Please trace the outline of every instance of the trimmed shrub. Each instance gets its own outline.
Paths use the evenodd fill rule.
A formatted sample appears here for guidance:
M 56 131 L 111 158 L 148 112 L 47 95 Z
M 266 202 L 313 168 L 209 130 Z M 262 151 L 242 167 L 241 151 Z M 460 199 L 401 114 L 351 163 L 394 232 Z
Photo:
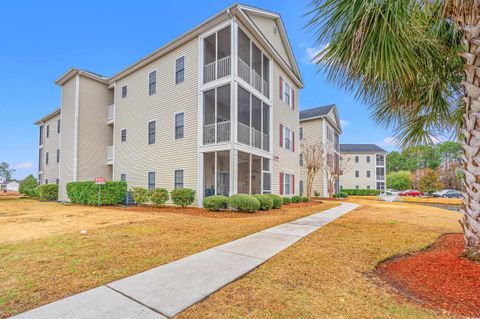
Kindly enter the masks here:
M 224 209 L 226 209 L 227 205 L 227 197 L 220 195 L 214 195 L 216 196 L 211 196 L 204 198 L 202 203 L 204 208 L 208 210 L 209 211 L 218 211 Z
M 375 196 L 380 194 L 380 190 L 372 189 L 342 189 L 342 191 L 341 192 L 351 196 Z
M 273 200 L 270 196 L 261 194 L 257 194 L 252 196 L 257 199 L 260 203 L 260 205 L 259 209 L 263 211 L 266 211 L 272 209 L 273 205 Z
M 280 209 L 282 206 L 283 205 L 283 201 L 282 197 L 279 196 L 274 194 L 266 194 L 266 196 L 269 196 L 272 200 L 273 204 L 272 208 L 275 209 Z
M 237 194 L 230 196 L 227 200 L 227 205 L 230 209 L 234 209 L 243 212 L 247 212 L 251 213 L 255 212 L 260 208 L 260 204 L 259 200 L 252 196 L 244 194 Z
M 339 194 L 341 198 L 348 198 L 349 197 L 348 193 L 341 191 Z
M 293 196 L 291 199 L 292 203 L 300 203 L 301 199 L 301 197 L 299 196 Z
M 290 197 L 283 197 L 283 204 L 287 205 L 291 203 L 292 202 Z
M 318 191 L 314 191 L 314 195 L 315 197 L 319 197 L 320 195 L 320 193 Z
M 187 188 L 182 188 L 180 189 L 175 189 L 170 192 L 170 195 L 172 200 L 175 205 L 179 205 L 182 207 L 186 207 L 192 204 L 195 200 L 195 190 Z
M 163 188 L 157 188 L 149 192 L 149 196 L 150 200 L 155 206 L 159 206 L 165 204 L 166 202 L 169 198 L 169 194 L 167 190 Z
M 36 197 L 36 190 L 35 190 L 38 185 L 37 181 L 33 175 L 28 175 L 19 185 L 19 193 L 30 197 Z
M 311 200 L 307 197 L 302 197 L 302 202 L 308 202 Z
M 136 204 L 144 204 L 149 201 L 150 197 L 150 191 L 145 188 L 137 187 L 139 188 L 133 188 L 132 191 L 132 195 Z
M 47 201 L 54 201 L 58 199 L 58 185 L 54 184 L 43 184 L 45 185 L 41 185 L 37 186 L 36 190 L 38 195 L 38 199 L 40 200 Z
M 71 182 L 67 184 L 67 194 L 71 202 L 73 203 L 85 205 L 97 205 L 98 199 L 99 185 L 96 185 L 94 181 L 85 181 L 81 182 Z M 107 181 L 105 184 L 100 186 L 100 205 L 114 205 L 122 203 L 126 196 L 127 192 L 127 183 L 123 181 Z

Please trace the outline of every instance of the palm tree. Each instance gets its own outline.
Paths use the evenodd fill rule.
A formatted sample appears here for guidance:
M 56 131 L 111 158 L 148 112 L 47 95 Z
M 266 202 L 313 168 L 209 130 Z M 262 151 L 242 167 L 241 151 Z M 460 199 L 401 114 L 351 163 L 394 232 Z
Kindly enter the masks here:
M 465 245 L 464 256 L 480 261 L 480 5 L 479 0 L 312 0 L 307 27 L 315 33 L 317 43 L 326 46 L 315 60 L 326 71 L 329 80 L 348 90 L 355 92 L 356 96 L 368 104 L 375 121 L 382 125 L 394 127 L 400 146 L 427 144 L 434 142 L 437 135 L 446 133 L 460 135 L 463 140 L 465 170 L 464 214 L 461 222 L 464 232 Z

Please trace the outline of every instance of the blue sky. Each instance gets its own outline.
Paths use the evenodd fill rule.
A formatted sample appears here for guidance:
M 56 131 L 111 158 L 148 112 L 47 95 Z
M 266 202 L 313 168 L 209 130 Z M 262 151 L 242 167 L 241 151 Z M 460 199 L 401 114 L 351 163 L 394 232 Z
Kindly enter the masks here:
M 0 109 L 2 114 L 0 140 L 0 160 L 10 163 L 16 170 L 15 177 L 22 178 L 31 173 L 36 174 L 38 128 L 32 123 L 60 106 L 60 89 L 52 82 L 72 66 L 86 69 L 107 76 L 111 76 L 229 5 L 233 1 L 101 1 L 33 1 L 10 1 L 3 3 L 0 13 L 0 74 Z M 342 143 L 375 143 L 389 150 L 393 149 L 391 131 L 376 126 L 369 118 L 365 105 L 355 100 L 351 93 L 338 89 L 335 85 L 328 83 L 320 70 L 309 61 L 318 48 L 311 33 L 303 28 L 307 20 L 303 15 L 307 11 L 309 0 L 266 0 L 246 1 L 242 3 L 274 11 L 281 14 L 303 77 L 305 88 L 300 94 L 301 109 L 336 103 L 343 122 Z

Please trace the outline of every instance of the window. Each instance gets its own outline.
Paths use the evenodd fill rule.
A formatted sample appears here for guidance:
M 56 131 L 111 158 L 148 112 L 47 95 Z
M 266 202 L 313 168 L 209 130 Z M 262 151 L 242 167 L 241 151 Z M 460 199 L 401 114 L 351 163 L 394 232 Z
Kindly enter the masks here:
M 178 84 L 183 82 L 184 80 L 184 73 L 185 69 L 184 64 L 184 59 L 186 59 L 182 56 L 176 60 L 175 67 L 175 83 Z
M 359 156 L 355 156 L 355 163 L 359 163 Z
M 45 164 L 48 165 L 49 163 L 49 152 L 46 152 L 45 159 Z
M 47 125 L 46 130 L 46 137 L 49 138 L 50 127 L 51 126 Z
M 44 128 L 42 124 L 39 128 L 39 145 L 43 145 L 43 128 Z
M 289 128 L 282 125 L 280 125 L 281 130 L 280 135 L 280 146 L 286 149 L 288 149 L 294 151 L 294 132 L 290 129 Z
M 304 159 L 303 154 L 299 154 L 300 157 L 299 162 L 301 167 L 305 166 L 304 165 Z
M 370 156 L 366 156 L 366 162 L 369 163 L 370 163 Z
M 152 121 L 148 123 L 148 144 L 150 145 L 155 143 L 156 127 L 156 122 L 154 121 Z
M 149 73 L 149 95 L 152 95 L 156 93 L 156 71 L 152 71 L 154 72 Z
M 290 195 L 291 193 L 292 179 L 292 175 L 290 174 L 284 174 L 284 194 L 286 195 Z
M 355 189 L 359 189 L 359 185 L 357 185 L 356 184 Z
M 369 178 L 371 177 L 371 174 L 369 170 L 367 171 L 366 172 L 366 177 Z
M 358 178 L 359 176 L 359 171 L 357 171 L 359 170 L 355 171 L 355 177 Z
M 300 127 L 299 130 L 299 139 L 302 140 L 303 138 L 303 127 Z
M 123 85 L 125 86 L 122 86 L 121 91 L 122 98 L 123 98 L 127 97 L 128 89 L 127 85 Z
M 56 158 L 56 162 L 59 163 L 60 157 L 60 149 L 57 149 Z
M 294 93 L 292 88 L 288 82 L 287 82 L 282 78 L 280 78 L 280 90 L 281 98 L 287 105 L 292 107 L 293 109 L 294 107 L 294 96 L 293 98 Z
M 334 133 L 333 129 L 329 126 L 327 126 L 327 141 L 328 141 L 332 143 L 334 142 Z
M 367 189 L 369 190 L 370 189 L 370 185 L 367 185 Z
M 300 195 L 303 195 L 304 189 L 304 182 L 302 179 L 299 183 L 299 187 Z
M 184 186 L 184 171 L 182 170 L 175 170 L 174 173 L 174 188 L 176 189 L 183 188 Z
M 45 184 L 49 184 L 49 180 L 47 179 L 45 179 Z
M 126 174 L 121 174 L 120 177 L 121 182 L 122 181 L 126 181 Z
M 184 113 L 179 113 L 175 115 L 175 139 L 180 139 L 184 137 Z
M 58 186 L 59 182 L 59 179 L 57 177 L 56 179 L 56 183 Z
M 57 121 L 57 133 L 59 134 L 61 130 L 61 121 L 59 118 Z
M 263 158 L 262 168 L 263 176 L 263 194 L 270 194 L 271 192 L 271 179 L 270 164 L 270 160 L 266 158 Z
M 39 155 L 38 170 L 41 171 L 42 171 L 42 163 L 43 149 L 40 148 L 39 151 Z
M 126 129 L 122 129 L 121 132 L 121 142 L 126 142 L 126 137 L 127 131 Z
M 148 175 L 148 189 L 151 190 L 155 189 L 155 172 L 149 172 Z

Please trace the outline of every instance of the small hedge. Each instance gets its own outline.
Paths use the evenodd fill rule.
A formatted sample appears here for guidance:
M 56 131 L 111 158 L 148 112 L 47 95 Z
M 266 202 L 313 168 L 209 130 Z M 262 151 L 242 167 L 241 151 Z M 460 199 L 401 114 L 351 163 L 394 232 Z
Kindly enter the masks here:
M 287 205 L 291 203 L 292 201 L 290 197 L 283 197 L 283 204 Z
M 302 202 L 308 202 L 311 200 L 307 197 L 302 197 Z
M 54 184 L 43 184 L 45 185 L 40 185 L 36 188 L 37 196 L 38 194 L 38 199 L 44 201 L 56 201 L 58 198 L 58 185 Z
M 137 187 L 139 188 L 133 188 L 132 191 L 132 195 L 136 204 L 144 204 L 149 201 L 150 197 L 150 191 L 145 188 Z
M 260 203 L 260 205 L 259 209 L 263 211 L 266 211 L 272 209 L 273 205 L 273 200 L 270 196 L 261 194 L 257 194 L 252 196 L 257 199 Z
M 320 195 L 320 193 L 318 191 L 314 191 L 314 195 L 315 197 L 319 197 Z
M 24 195 L 31 198 L 36 198 L 38 197 L 38 193 L 37 188 L 30 188 L 28 189 L 24 189 L 23 192 Z
M 38 184 L 37 181 L 33 175 L 28 175 L 19 185 L 19 193 L 29 197 L 37 197 L 37 193 L 36 188 Z
M 234 209 L 243 212 L 248 212 L 252 213 L 257 211 L 260 207 L 260 204 L 259 200 L 252 196 L 244 194 L 237 194 L 230 196 L 227 200 L 227 205 L 230 209 Z
M 350 196 L 345 192 L 338 192 L 340 193 L 336 193 L 331 196 L 334 198 L 347 198 Z
M 291 199 L 292 203 L 300 203 L 301 199 L 301 197 L 299 196 L 293 196 Z
M 186 207 L 192 204 L 195 200 L 195 191 L 192 189 L 186 188 L 182 188 L 180 189 L 176 189 L 172 190 L 170 194 L 172 200 L 174 204 L 179 205 L 183 207 Z
M 281 208 L 283 204 L 283 200 L 282 197 L 279 196 L 274 194 L 268 194 L 265 196 L 269 196 L 272 200 L 273 205 L 272 208 L 275 209 L 279 209 Z
M 217 196 L 211 196 L 204 198 L 202 203 L 204 208 L 210 211 L 219 211 L 227 208 L 227 197 L 219 195 L 215 195 Z
M 373 196 L 380 195 L 380 190 L 372 189 L 343 189 L 342 188 L 341 193 L 346 193 L 347 195 L 360 196 Z
M 98 191 L 99 185 L 96 185 L 94 181 L 85 181 L 81 182 L 71 182 L 67 184 L 67 195 L 72 203 L 87 205 L 97 205 L 98 199 Z M 127 183 L 123 181 L 107 181 L 105 185 L 101 185 L 100 198 L 100 205 L 113 205 L 122 203 L 126 196 L 127 192 Z
M 149 192 L 149 198 L 152 203 L 156 206 L 164 205 L 169 198 L 169 194 L 167 190 L 163 188 L 157 188 Z

